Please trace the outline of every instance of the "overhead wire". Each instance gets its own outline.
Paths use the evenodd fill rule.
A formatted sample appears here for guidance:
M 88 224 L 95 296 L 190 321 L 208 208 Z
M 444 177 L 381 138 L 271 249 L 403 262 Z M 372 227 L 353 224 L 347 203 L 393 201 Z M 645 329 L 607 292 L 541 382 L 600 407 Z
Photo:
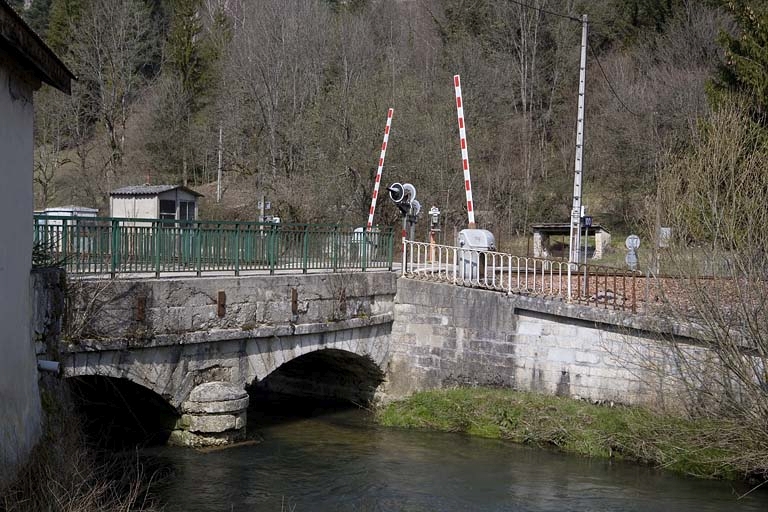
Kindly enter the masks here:
M 625 110 L 633 116 L 639 117 L 641 115 L 631 110 L 626 104 L 619 96 L 608 77 L 595 51 L 593 46 L 588 44 L 590 50 L 594 58 L 597 63 L 603 77 L 611 92 L 616 99 Z
M 590 50 L 594 58 L 597 63 L 601 73 L 612 94 L 624 109 L 629 113 L 637 117 L 640 117 L 640 115 L 631 110 L 619 96 L 612 83 L 609 79 L 596 52 L 591 44 L 588 44 Z M 582 23 L 582 19 L 572 16 L 548 10 L 516 0 L 507 0 L 511 3 L 530 9 L 543 13 L 577 22 Z
M 519 5 L 523 7 L 538 11 L 547 14 L 562 18 L 581 23 L 582 21 L 580 18 L 551 11 L 515 0 L 507 0 L 511 3 Z

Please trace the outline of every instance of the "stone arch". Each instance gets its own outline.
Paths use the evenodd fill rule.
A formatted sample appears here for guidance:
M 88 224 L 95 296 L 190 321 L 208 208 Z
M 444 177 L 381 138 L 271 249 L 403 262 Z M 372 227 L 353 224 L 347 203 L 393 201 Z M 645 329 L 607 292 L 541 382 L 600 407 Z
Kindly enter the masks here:
M 86 433 L 91 429 L 98 443 L 120 446 L 134 444 L 149 444 L 163 443 L 167 440 L 178 417 L 177 410 L 168 403 L 166 399 L 148 387 L 142 385 L 125 378 L 92 373 L 80 375 L 69 375 L 65 378 L 75 403 L 88 420 L 86 424 Z
M 366 402 L 373 398 L 373 392 L 384 380 L 384 374 L 389 355 L 391 324 L 379 324 L 334 331 L 325 330 L 312 333 L 281 337 L 265 338 L 251 340 L 246 347 L 246 384 L 253 386 L 271 380 L 273 388 L 277 380 L 274 376 L 282 376 L 282 380 L 299 378 L 298 368 L 321 370 L 325 366 L 334 368 L 344 374 L 348 380 L 346 386 L 356 383 L 368 388 L 367 383 L 375 383 L 373 390 L 364 392 Z M 356 398 L 363 399 L 363 395 Z
M 153 379 L 151 373 L 143 371 L 144 365 L 126 364 L 122 355 L 114 350 L 106 352 L 78 352 L 68 354 L 64 362 L 64 374 L 65 378 L 94 376 L 117 379 L 123 379 L 148 390 L 163 398 L 169 406 L 178 412 L 179 403 L 175 403 L 173 396 L 165 379 Z
M 253 390 L 259 392 L 275 392 L 311 398 L 333 399 L 362 405 L 371 403 L 379 386 L 384 382 L 384 371 L 367 355 L 362 355 L 341 349 L 327 348 L 306 353 L 282 364 L 262 379 L 252 385 Z

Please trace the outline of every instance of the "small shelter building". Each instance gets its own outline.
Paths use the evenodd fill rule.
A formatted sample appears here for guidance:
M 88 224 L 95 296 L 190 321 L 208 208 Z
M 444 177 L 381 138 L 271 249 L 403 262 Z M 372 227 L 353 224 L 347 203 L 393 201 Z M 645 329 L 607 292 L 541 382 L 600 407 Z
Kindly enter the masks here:
M 568 245 L 570 242 L 570 223 L 540 223 L 531 225 L 531 229 L 533 233 L 533 257 L 546 258 L 554 257 L 566 258 L 569 256 Z M 581 229 L 586 229 L 587 236 L 593 236 L 595 241 L 594 245 L 594 249 L 591 256 L 593 260 L 598 260 L 602 259 L 605 249 L 609 246 L 611 238 L 610 232 L 599 224 L 593 224 L 591 227 Z
M 110 194 L 110 217 L 153 219 L 167 219 L 183 221 L 192 221 L 198 219 L 198 199 L 202 194 L 181 185 L 142 185 L 140 186 L 128 186 L 113 190 Z

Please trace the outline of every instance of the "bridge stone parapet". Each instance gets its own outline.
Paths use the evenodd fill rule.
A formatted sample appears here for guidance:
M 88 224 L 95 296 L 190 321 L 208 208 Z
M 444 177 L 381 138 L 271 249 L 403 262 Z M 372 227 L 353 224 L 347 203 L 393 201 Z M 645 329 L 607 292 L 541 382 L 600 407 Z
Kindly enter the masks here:
M 280 327 L 331 323 L 352 319 L 363 319 L 391 313 L 396 284 L 396 276 L 389 272 L 370 272 L 364 273 L 222 277 L 148 279 L 83 279 L 70 281 L 69 297 L 68 336 L 72 341 L 91 340 L 130 340 L 137 343 L 154 340 L 166 335 L 179 335 L 224 330 L 255 331 Z

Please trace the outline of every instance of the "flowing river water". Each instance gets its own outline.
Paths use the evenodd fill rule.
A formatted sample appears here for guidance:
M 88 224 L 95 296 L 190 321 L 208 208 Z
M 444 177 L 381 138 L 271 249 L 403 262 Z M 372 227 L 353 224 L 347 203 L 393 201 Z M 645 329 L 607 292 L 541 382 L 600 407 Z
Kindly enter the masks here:
M 758 490 L 741 499 L 736 498 L 749 489 L 729 483 L 698 480 L 634 464 L 580 458 L 496 440 L 475 439 L 463 435 L 390 429 L 377 426 L 368 412 L 361 410 L 327 410 L 297 417 L 277 416 L 271 413 L 261 417 L 249 411 L 249 437 L 254 443 L 204 453 L 185 448 L 161 447 L 147 449 L 144 454 L 162 476 L 155 489 L 162 504 L 169 512 L 238 511 L 298 512 L 337 511 L 363 512 L 378 511 L 548 511 L 768 511 L 768 492 Z

